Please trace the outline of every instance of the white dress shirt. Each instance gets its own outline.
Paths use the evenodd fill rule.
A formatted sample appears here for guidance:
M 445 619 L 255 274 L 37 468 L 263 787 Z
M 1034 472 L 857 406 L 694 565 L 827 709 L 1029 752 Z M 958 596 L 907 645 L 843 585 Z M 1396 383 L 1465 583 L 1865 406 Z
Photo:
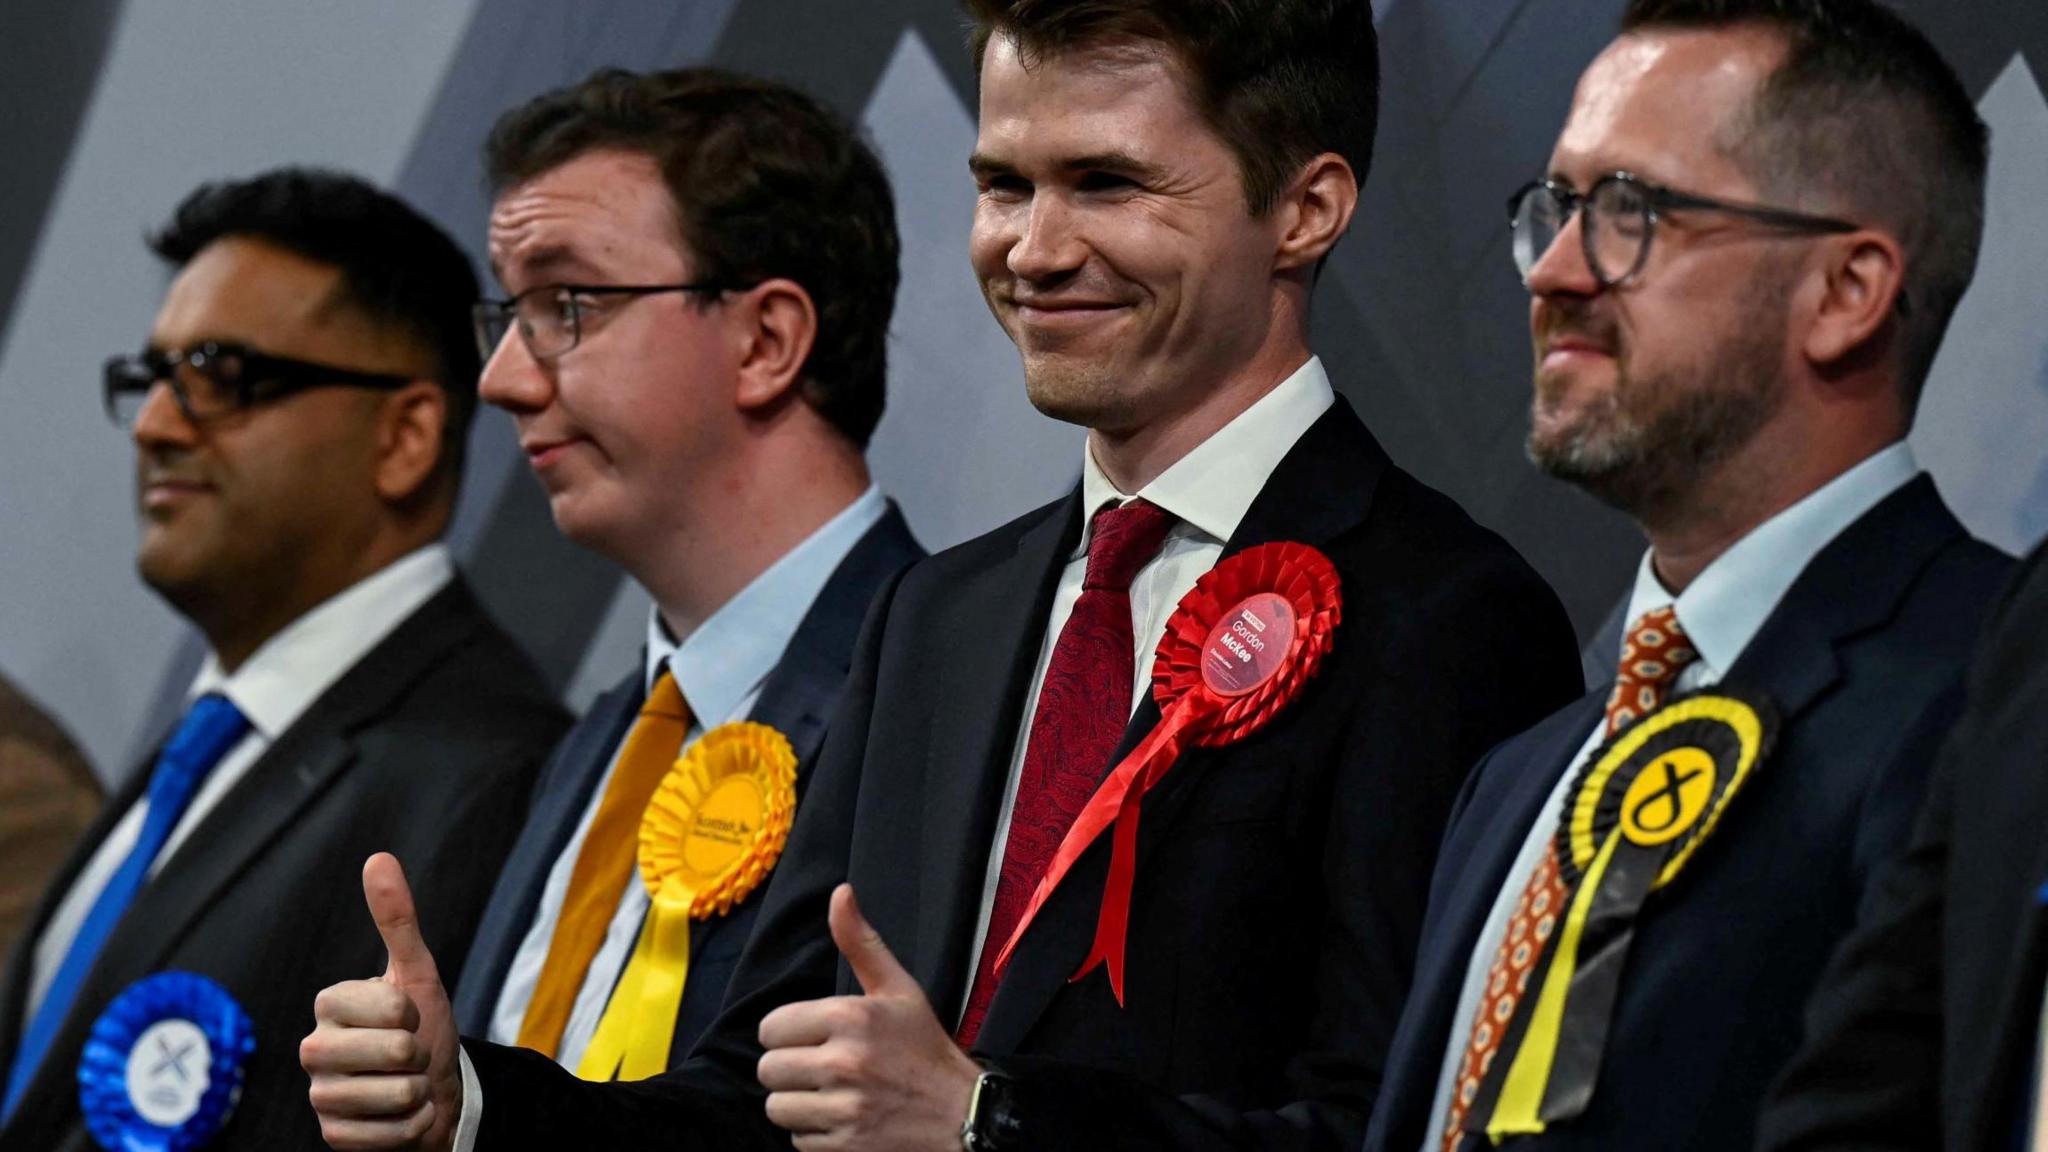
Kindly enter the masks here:
M 179 849 L 199 823 L 293 723 L 357 662 L 452 579 L 454 569 L 446 547 L 437 543 L 413 552 L 318 605 L 266 641 L 230 676 L 210 652 L 187 694 L 187 704 L 208 692 L 221 692 L 250 721 L 250 728 L 206 777 L 150 867 L 152 878 Z M 25 1019 L 36 1011 L 89 911 L 138 840 L 150 805 L 146 791 L 115 826 L 84 867 L 35 942 Z
M 1726 674 L 1802 572 L 1827 543 L 1921 472 L 1906 442 L 1901 441 L 1879 451 L 1750 532 L 1713 561 L 1683 592 L 1674 597 L 1656 577 L 1648 551 L 1641 560 L 1626 615 L 1627 628 L 1651 612 L 1670 605 L 1698 657 L 1673 680 L 1673 694 L 1715 684 Z M 1423 1152 L 1440 1151 L 1452 1096 L 1488 972 L 1521 894 L 1556 835 L 1555 819 L 1582 764 L 1605 740 L 1604 724 L 1597 723 L 1542 807 L 1473 946 L 1445 1051 Z
M 878 489 L 873 487 L 763 572 L 680 642 L 671 638 L 657 611 L 650 611 L 643 688 L 650 688 L 666 664 L 693 715 L 684 745 L 685 749 L 710 728 L 747 717 L 805 614 L 842 561 L 884 514 L 888 505 Z M 617 763 L 617 748 L 612 761 L 594 788 L 580 820 L 548 874 L 532 922 L 511 962 L 491 1018 L 487 1038 L 499 1044 L 515 1044 L 552 940 L 576 860 Z M 650 899 L 638 878 L 628 884 L 577 995 L 555 1059 L 573 1071 L 596 1030 L 614 986 L 636 942 Z
M 1179 601 L 1216 562 L 1248 509 L 1286 453 L 1334 401 L 1334 393 L 1320 359 L 1312 357 L 1293 374 L 1133 495 L 1122 493 L 1108 479 L 1085 446 L 1082 476 L 1083 532 L 1060 577 L 1016 737 L 1005 793 L 989 854 L 974 944 L 967 954 L 970 986 L 984 945 L 1038 696 L 1058 639 L 1082 591 L 1094 513 L 1106 505 L 1144 499 L 1176 517 L 1158 554 L 1138 571 L 1130 588 L 1136 656 L 1130 704 L 1134 713 L 1151 685 L 1153 654 Z

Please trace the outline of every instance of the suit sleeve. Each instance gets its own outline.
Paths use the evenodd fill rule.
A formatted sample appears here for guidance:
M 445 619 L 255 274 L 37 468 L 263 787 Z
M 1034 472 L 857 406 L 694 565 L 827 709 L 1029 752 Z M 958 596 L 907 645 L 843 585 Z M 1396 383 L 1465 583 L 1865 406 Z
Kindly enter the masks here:
M 1858 927 L 1837 952 L 1807 1013 L 1808 1040 L 1773 1090 L 1759 1123 L 1759 1147 L 1774 1152 L 1841 1150 L 1925 1149 L 1939 1146 L 1937 1084 L 1932 1066 L 1941 1047 L 1941 936 L 1955 773 L 1960 757 L 1950 753 L 1939 766 L 1920 825 L 1907 852 L 1882 872 L 1864 904 Z
M 830 894 L 845 875 L 884 624 L 900 575 L 882 588 L 862 630 L 848 681 L 814 768 L 802 785 L 795 826 L 766 891 L 752 936 L 735 971 L 720 1018 L 684 1062 L 663 1075 L 637 1083 L 586 1083 L 540 1054 L 472 1039 L 462 1041 L 485 1099 L 476 1147 L 481 1152 L 512 1150 L 698 1148 L 726 1151 L 789 1148 L 787 1135 L 766 1122 L 755 1066 L 762 1052 L 756 1036 L 760 1018 L 782 1004 L 834 995 L 838 953 L 825 931 Z
M 1429 884 L 1447 815 L 1471 768 L 1488 749 L 1580 695 L 1583 680 L 1569 626 L 1552 592 L 1516 559 L 1462 567 L 1430 592 L 1378 610 L 1357 606 L 1376 634 L 1353 633 L 1352 642 L 1370 654 L 1361 678 L 1348 681 L 1340 704 L 1350 715 L 1327 794 L 1317 878 L 1325 897 L 1312 1017 L 1305 1040 L 1283 1069 L 1287 1103 L 1258 1111 L 1217 1096 L 1173 1096 L 1134 1078 L 1042 1059 L 999 1060 L 1017 1079 L 1029 1149 L 1110 1148 L 1204 1152 L 1359 1148 L 1383 1076 L 1387 1054 L 1411 981 Z
M 2038 549 L 2011 577 L 1984 620 L 1962 715 L 1942 744 L 1919 818 L 1905 852 L 1878 869 L 1859 908 L 1858 924 L 1835 953 L 1807 1010 L 1805 1042 L 1769 1095 L 1759 1122 L 1759 1148 L 1774 1152 L 1918 1149 L 1941 1147 L 1945 913 L 1961 774 L 1998 759 L 1999 750 L 1982 748 L 1978 716 L 1995 694 L 2007 645 L 2001 642 L 2017 594 L 2048 561 L 2048 548 Z M 1872 854 L 1871 846 L 1858 842 L 1859 869 Z M 1934 709 L 1944 720 L 1952 709 Z M 2017 649 L 2031 657 L 2031 643 Z

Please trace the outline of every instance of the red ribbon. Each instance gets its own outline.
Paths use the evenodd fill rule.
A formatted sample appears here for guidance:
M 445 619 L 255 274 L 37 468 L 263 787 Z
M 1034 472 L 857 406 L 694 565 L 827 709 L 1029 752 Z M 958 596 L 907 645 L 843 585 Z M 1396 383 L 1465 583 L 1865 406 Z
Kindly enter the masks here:
M 1227 559 L 1205 574 L 1179 603 L 1156 652 L 1152 688 L 1162 710 L 1159 724 L 1112 770 L 1069 829 L 996 963 L 1001 972 L 1036 914 L 1085 851 L 1107 829 L 1114 827 L 1111 859 L 1093 947 L 1071 980 L 1077 981 L 1104 965 L 1118 1004 L 1124 1004 L 1125 949 L 1142 800 L 1189 746 L 1215 747 L 1234 743 L 1256 732 L 1292 703 L 1330 649 L 1341 614 L 1340 579 L 1333 564 L 1315 548 L 1295 543 L 1273 543 L 1250 548 Z M 1285 648 L 1270 655 L 1262 613 L 1290 618 Z

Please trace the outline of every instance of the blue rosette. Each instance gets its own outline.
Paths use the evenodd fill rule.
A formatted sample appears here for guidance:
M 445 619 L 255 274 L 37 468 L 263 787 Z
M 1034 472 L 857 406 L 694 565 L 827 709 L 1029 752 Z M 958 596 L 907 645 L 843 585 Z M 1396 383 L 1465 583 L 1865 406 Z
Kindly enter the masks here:
M 225 988 L 210 979 L 190 972 L 168 971 L 139 980 L 114 999 L 93 1025 L 78 1068 L 81 1107 L 90 1133 L 107 1152 L 192 1152 L 205 1146 L 226 1124 L 240 1096 L 248 1060 L 256 1047 L 252 1021 Z

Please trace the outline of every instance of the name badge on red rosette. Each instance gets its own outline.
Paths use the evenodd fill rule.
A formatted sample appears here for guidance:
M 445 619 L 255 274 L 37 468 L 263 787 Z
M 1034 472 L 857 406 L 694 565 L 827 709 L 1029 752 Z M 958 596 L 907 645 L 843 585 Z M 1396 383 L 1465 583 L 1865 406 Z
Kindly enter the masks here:
M 1112 854 L 1093 947 L 1071 979 L 1076 982 L 1103 965 L 1119 1006 L 1124 1002 L 1125 947 L 1142 797 L 1162 779 L 1186 748 L 1228 746 L 1257 732 L 1293 702 L 1329 652 L 1341 613 L 1341 580 L 1331 560 L 1307 544 L 1284 542 L 1256 546 L 1229 557 L 1199 579 L 1179 603 L 1156 650 L 1152 688 L 1162 713 L 1157 727 L 1112 770 L 1070 827 L 996 963 L 1000 972 L 1041 907 L 1085 851 L 1107 829 L 1113 827 Z

